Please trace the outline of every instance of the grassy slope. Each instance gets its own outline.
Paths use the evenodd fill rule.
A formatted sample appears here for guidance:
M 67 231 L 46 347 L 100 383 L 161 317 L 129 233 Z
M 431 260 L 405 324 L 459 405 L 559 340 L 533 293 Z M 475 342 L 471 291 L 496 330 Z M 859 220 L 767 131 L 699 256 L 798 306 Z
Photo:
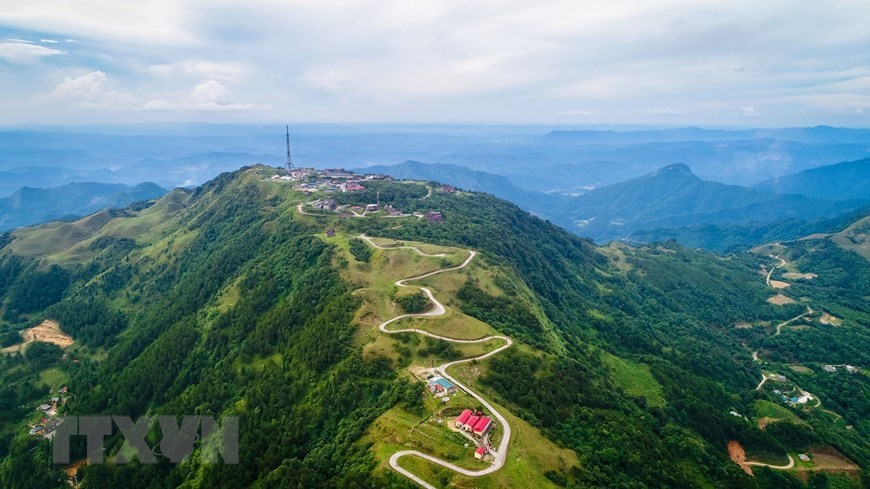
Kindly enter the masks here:
M 395 291 L 394 280 L 438 269 L 446 264 L 441 258 L 423 257 L 409 249 L 375 250 L 370 263 L 357 263 L 347 250 L 351 235 L 339 234 L 325 240 L 337 244 L 344 252 L 343 256 L 350 263 L 344 272 L 349 281 L 359 285 L 358 293 L 365 301 L 357 317 L 360 323 L 359 339 L 368 355 L 385 355 L 400 363 L 427 367 L 444 360 L 414 355 L 406 359 L 395 349 L 418 339 L 416 335 L 389 336 L 375 332 L 381 320 L 403 313 L 387 299 Z M 445 427 L 455 416 L 437 416 L 445 409 L 459 410 L 477 403 L 468 395 L 454 396 L 449 403 L 443 404 L 425 393 L 425 415 L 411 414 L 397 406 L 384 414 L 370 427 L 362 441 L 371 442 L 381 470 L 389 470 L 386 461 L 394 451 L 411 448 L 435 455 L 469 468 L 482 468 L 487 465 L 472 458 L 473 447 L 463 447 L 467 440 Z M 514 435 L 509 449 L 510 457 L 502 470 L 479 479 L 465 478 L 418 461 L 402 459 L 401 465 L 432 481 L 447 480 L 458 487 L 552 487 L 553 483 L 544 476 L 544 472 L 577 465 L 577 456 L 572 451 L 559 448 L 533 427 L 499 406 L 511 424 Z M 474 338 L 498 333 L 485 323 L 465 315 L 448 306 L 456 301 L 455 292 L 468 279 L 478 279 L 490 289 L 496 289 L 490 277 L 495 273 L 508 273 L 474 263 L 466 269 L 437 275 L 419 283 L 433 288 L 433 293 L 449 310 L 445 316 L 404 320 L 390 326 L 391 330 L 414 326 L 451 337 Z M 427 253 L 449 253 L 464 260 L 468 253 L 454 248 L 405 242 Z M 495 340 L 482 346 L 456 346 L 462 357 L 477 355 L 504 344 Z M 393 240 L 377 240 L 378 245 L 385 245 Z M 454 266 L 457 262 L 448 258 L 447 265 Z

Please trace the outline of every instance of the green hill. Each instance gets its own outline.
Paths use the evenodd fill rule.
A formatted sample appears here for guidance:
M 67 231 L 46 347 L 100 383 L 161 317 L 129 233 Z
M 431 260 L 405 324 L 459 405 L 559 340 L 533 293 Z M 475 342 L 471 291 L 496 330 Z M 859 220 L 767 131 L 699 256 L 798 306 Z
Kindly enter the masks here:
M 339 205 L 390 204 L 406 215 L 391 218 L 383 210 L 357 217 L 298 205 L 327 195 L 298 193 L 286 182 L 271 180 L 274 168 L 253 167 L 222 175 L 192 192 L 174 191 L 152 204 L 19 231 L 0 237 L 0 340 L 13 345 L 21 332 L 47 317 L 75 341 L 62 352 L 42 345 L 32 353 L 0 355 L 0 484 L 4 487 L 68 487 L 59 469 L 50 463 L 49 443 L 27 434 L 36 407 L 53 394 L 43 382 L 67 380 L 72 396 L 61 411 L 66 414 L 183 415 L 240 416 L 240 465 L 205 464 L 196 456 L 186 463 L 84 465 L 78 473 L 84 487 L 416 487 L 388 466 L 388 458 L 398 450 L 415 449 L 479 469 L 461 437 L 446 427 L 461 408 L 478 404 L 461 392 L 446 402 L 435 400 L 413 372 L 450 360 L 482 355 L 498 345 L 451 343 L 416 334 L 383 334 L 377 324 L 403 312 L 409 292 L 393 282 L 462 263 L 470 250 L 478 252 L 466 268 L 419 279 L 446 308 L 444 316 L 401 320 L 390 328 L 415 328 L 453 338 L 510 337 L 514 346 L 497 354 L 451 368 L 450 373 L 502 412 L 513 430 L 503 469 L 475 480 L 418 459 L 402 459 L 401 465 L 438 486 L 477 487 L 774 487 L 802 482 L 788 473 L 751 478 L 728 459 L 727 443 L 735 439 L 766 453 L 784 453 L 789 444 L 729 410 L 751 415 L 755 401 L 771 395 L 755 389 L 762 372 L 746 345 L 764 341 L 760 332 L 734 328 L 734 323 L 781 322 L 802 311 L 803 305 L 773 305 L 756 255 L 719 256 L 670 244 L 635 248 L 614 244 L 600 248 L 489 194 L 430 192 L 422 182 L 365 182 L 365 192 L 332 194 Z M 870 460 L 861 430 L 816 423 L 817 436 L 863 468 Z M 381 247 L 362 252 L 357 237 L 363 233 Z M 123 440 L 117 432 L 105 444 L 110 455 L 117 452 Z M 73 460 L 84 459 L 84 443 L 72 443 Z M 438 210 L 441 221 L 413 215 Z M 853 473 L 843 483 L 861 484 Z M 411 245 L 425 254 L 398 248 Z M 831 271 L 844 265 L 824 262 Z

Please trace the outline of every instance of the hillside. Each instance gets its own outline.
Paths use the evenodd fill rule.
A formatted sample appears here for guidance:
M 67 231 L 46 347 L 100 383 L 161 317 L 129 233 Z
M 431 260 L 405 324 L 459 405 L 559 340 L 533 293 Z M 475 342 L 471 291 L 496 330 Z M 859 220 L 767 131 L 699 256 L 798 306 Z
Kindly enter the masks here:
M 87 215 L 101 209 L 120 208 L 135 202 L 159 198 L 165 194 L 166 190 L 152 183 L 143 183 L 132 187 L 122 184 L 96 183 L 71 183 L 59 187 L 43 189 L 37 188 L 22 188 L 7 198 L 0 198 L 0 232 L 15 228 L 37 224 L 61 218 Z
M 310 195 L 269 167 L 251 167 L 218 177 L 194 191 L 175 190 L 151 205 L 95 214 L 77 221 L 21 229 L 0 238 L 0 302 L 3 346 L 14 346 L 34 326 L 56 324 L 73 342 L 63 348 L 38 341 L 19 354 L 0 355 L 0 458 L 0 486 L 11 487 L 67 487 L 42 437 L 28 435 L 29 425 L 41 423 L 36 408 L 66 385 L 70 392 L 60 414 L 237 415 L 240 420 L 240 465 L 206 464 L 196 455 L 185 464 L 84 464 L 77 472 L 83 487 L 414 487 L 405 471 L 438 487 L 800 487 L 800 473 L 759 469 L 752 478 L 728 458 L 727 443 L 739 440 L 751 456 L 784 457 L 796 450 L 795 432 L 763 431 L 754 420 L 756 401 L 776 402 L 772 393 L 755 389 L 766 368 L 753 360 L 752 349 L 764 347 L 763 359 L 819 362 L 821 353 L 808 348 L 808 359 L 788 342 L 796 332 L 765 327 L 738 329 L 734 324 L 785 322 L 802 312 L 805 304 L 775 305 L 758 267 L 771 261 L 766 254 L 723 257 L 669 245 L 632 248 L 618 243 L 600 248 L 491 195 L 472 192 L 443 193 L 426 182 L 363 181 L 364 191 L 327 193 L 325 184 L 306 182 Z M 824 304 L 843 322 L 840 330 L 815 332 L 844 347 L 836 360 L 864 365 L 866 313 L 855 299 L 867 286 L 845 293 L 844 268 L 856 266 L 849 251 L 814 255 L 795 246 L 792 273 L 827 270 L 822 291 L 803 285 L 814 311 Z M 851 430 L 813 410 L 794 414 L 814 427 L 814 442 L 864 468 L 870 461 L 864 437 L 863 409 L 842 393 L 824 404 L 854 425 Z M 472 439 L 449 428 L 463 409 L 480 409 L 497 420 L 488 440 L 498 453 L 489 462 L 474 459 Z M 436 399 L 419 379 L 432 370 L 455 381 L 460 390 Z M 847 392 L 851 376 L 811 384 L 816 391 Z M 861 485 L 857 470 L 823 474 L 845 487 Z M 418 452 L 475 473 L 467 475 L 412 455 L 389 461 L 404 451 Z M 105 442 L 110 456 L 122 447 L 117 432 Z M 73 461 L 84 459 L 83 444 L 73 444 Z M 382 208 L 364 209 L 379 197 Z
M 843 201 L 853 199 L 870 199 L 870 158 L 855 161 L 839 163 L 810 169 L 794 174 L 770 180 L 753 185 L 754 189 L 771 192 L 800 194 L 809 197 L 818 199 Z

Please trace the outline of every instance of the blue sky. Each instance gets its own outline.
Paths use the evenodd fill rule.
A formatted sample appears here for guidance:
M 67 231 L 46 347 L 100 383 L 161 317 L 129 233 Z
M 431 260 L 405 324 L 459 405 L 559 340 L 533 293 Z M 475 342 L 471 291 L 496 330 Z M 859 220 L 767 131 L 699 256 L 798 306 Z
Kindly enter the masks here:
M 238 2 L 191 0 L 115 1 L 3 0 L 0 13 L 0 125 L 183 121 L 250 122 L 391 122 L 480 123 L 790 126 L 827 124 L 868 128 L 870 121 L 870 1 L 655 0 L 563 1 L 540 0 L 422 1 L 254 1 Z

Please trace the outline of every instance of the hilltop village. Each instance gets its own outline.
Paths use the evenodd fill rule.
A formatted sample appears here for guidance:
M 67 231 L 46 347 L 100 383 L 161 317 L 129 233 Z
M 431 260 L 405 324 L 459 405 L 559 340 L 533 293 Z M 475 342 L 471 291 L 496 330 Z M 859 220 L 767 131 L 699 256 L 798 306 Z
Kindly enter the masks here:
M 275 182 L 286 182 L 293 185 L 293 189 L 306 194 L 323 193 L 351 193 L 364 191 L 368 182 L 394 181 L 391 176 L 380 174 L 359 174 L 340 168 L 319 170 L 312 168 L 292 168 L 290 169 L 280 169 L 268 179 Z M 374 201 L 358 205 L 339 204 L 335 198 L 326 197 L 306 203 L 307 210 L 335 213 L 343 217 L 415 217 L 432 222 L 443 222 L 443 214 L 437 210 L 410 213 L 389 205 L 381 205 L 379 194 L 376 194 Z M 437 190 L 442 193 L 453 194 L 457 191 L 453 186 L 443 185 Z

